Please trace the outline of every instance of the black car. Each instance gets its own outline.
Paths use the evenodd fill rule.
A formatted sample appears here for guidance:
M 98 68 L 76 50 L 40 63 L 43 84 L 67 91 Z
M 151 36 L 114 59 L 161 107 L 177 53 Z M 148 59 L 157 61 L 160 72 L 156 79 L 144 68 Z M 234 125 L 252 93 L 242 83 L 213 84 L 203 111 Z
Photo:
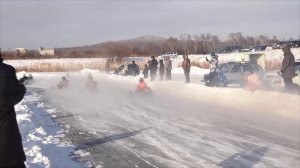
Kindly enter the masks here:
M 256 46 L 251 50 L 254 51 L 265 51 L 267 46 Z
M 300 40 L 296 40 L 292 41 L 288 41 L 287 43 L 289 43 L 287 44 L 294 48 L 300 47 Z
M 284 41 L 279 42 L 275 43 L 272 47 L 274 49 L 280 49 L 284 46 L 289 44 L 288 43 Z
M 221 48 L 220 51 L 219 49 L 217 53 L 222 54 L 223 53 L 227 53 L 238 52 L 242 49 L 244 48 L 240 46 L 226 46 L 228 47 Z

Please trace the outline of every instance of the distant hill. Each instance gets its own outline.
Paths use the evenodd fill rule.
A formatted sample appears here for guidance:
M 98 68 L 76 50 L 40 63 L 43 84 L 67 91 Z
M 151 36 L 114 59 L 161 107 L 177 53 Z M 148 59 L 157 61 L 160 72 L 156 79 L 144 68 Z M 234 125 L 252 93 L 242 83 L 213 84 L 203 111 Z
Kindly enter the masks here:
M 161 44 L 165 42 L 168 38 L 161 37 L 152 35 L 145 35 L 147 36 L 142 36 L 130 39 L 114 41 L 110 41 L 94 44 L 91 45 L 77 46 L 65 48 L 55 48 L 58 50 L 71 50 L 80 51 L 80 50 L 84 51 L 89 50 L 93 50 L 101 48 L 104 45 L 108 43 L 127 43 L 137 45 L 141 45 L 149 43 L 159 43 Z
M 106 56 L 104 57 L 111 56 L 139 56 L 158 55 L 163 53 L 164 52 L 162 48 L 162 47 L 167 40 L 167 38 L 165 38 L 157 36 L 147 35 L 148 36 L 143 36 L 131 39 L 115 41 L 109 41 L 91 45 L 71 47 L 67 48 L 56 48 L 57 54 L 63 57 L 66 55 L 69 57 L 93 57 Z
M 279 42 L 275 36 L 271 39 L 266 36 L 262 35 L 256 37 L 244 36 L 239 32 L 234 33 L 230 33 L 227 40 L 221 41 L 217 35 L 212 35 L 208 33 L 204 34 L 195 35 L 183 34 L 178 38 L 174 37 L 170 37 L 166 38 L 152 35 L 148 35 L 129 39 L 114 41 L 110 41 L 89 45 L 77 46 L 65 48 L 55 48 L 55 56 L 44 56 L 40 55 L 37 51 L 30 52 L 25 55 L 16 55 L 13 53 L 3 53 L 3 57 L 11 59 L 22 58 L 82 58 L 105 57 L 113 57 L 146 56 L 156 56 L 164 54 L 171 51 L 177 52 L 179 54 L 202 54 L 214 52 L 217 52 L 224 47 L 229 46 L 240 46 L 246 49 L 255 46 L 270 46 L 278 42 Z

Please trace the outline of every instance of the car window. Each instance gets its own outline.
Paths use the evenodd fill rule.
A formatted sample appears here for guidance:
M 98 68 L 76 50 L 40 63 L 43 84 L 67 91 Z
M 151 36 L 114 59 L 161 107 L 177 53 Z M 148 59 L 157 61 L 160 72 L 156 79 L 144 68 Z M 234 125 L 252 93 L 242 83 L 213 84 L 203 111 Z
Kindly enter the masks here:
M 252 69 L 251 65 L 247 64 L 245 64 L 241 67 L 243 68 L 243 72 L 249 72 L 253 71 L 253 67 Z
M 227 73 L 231 70 L 232 66 L 233 65 L 227 64 L 223 64 L 219 66 L 219 68 L 222 72 Z
M 260 65 L 252 65 L 253 70 L 256 71 L 262 71 L 262 69 Z
M 295 73 L 298 75 L 300 75 L 300 65 L 299 65 L 295 67 Z
M 230 73 L 236 73 L 241 72 L 241 65 L 234 65 Z

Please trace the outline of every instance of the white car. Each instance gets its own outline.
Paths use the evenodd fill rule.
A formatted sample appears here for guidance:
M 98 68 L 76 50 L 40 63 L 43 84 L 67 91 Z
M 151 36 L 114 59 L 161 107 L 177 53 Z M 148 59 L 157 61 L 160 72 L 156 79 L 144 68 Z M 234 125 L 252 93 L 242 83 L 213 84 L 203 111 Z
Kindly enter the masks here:
M 295 67 L 295 71 L 296 75 L 293 79 L 293 83 L 298 84 L 300 87 L 300 65 L 299 65 Z
M 167 56 L 169 56 L 171 58 L 176 58 L 178 56 L 177 53 L 178 52 L 167 52 L 167 53 L 160 56 L 163 58 Z

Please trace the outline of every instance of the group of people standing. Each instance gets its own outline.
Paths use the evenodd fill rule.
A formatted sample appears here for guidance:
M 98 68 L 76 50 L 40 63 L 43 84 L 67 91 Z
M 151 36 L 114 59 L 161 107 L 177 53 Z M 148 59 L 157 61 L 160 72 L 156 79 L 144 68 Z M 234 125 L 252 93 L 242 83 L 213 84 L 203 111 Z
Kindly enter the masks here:
M 149 72 L 150 70 L 150 80 L 153 81 L 156 79 L 156 75 L 159 65 L 159 70 L 160 80 L 172 80 L 171 69 L 172 71 L 172 62 L 169 56 L 164 57 L 164 58 L 159 60 L 159 62 L 156 60 L 154 56 L 152 56 L 150 61 L 149 61 L 147 65 L 146 63 L 143 72 L 144 78 L 148 78 Z

